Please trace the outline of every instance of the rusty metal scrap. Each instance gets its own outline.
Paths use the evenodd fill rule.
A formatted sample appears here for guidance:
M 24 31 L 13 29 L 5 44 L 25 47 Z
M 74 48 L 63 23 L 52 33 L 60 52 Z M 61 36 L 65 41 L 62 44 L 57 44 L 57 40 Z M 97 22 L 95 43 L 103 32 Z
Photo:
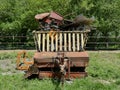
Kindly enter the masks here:
M 28 67 L 34 64 L 34 61 L 31 59 L 27 60 L 28 56 L 26 52 L 27 51 L 20 51 L 19 53 L 18 51 L 17 60 L 16 65 L 17 63 L 16 67 L 17 65 L 16 69 L 21 70 L 28 70 L 30 68 Z
M 74 20 L 67 20 L 62 17 L 64 16 L 61 16 L 61 15 L 57 13 L 52 11 L 53 12 L 47 13 L 37 14 L 35 17 L 36 20 L 39 21 L 39 29 L 42 30 L 51 30 L 51 28 L 54 28 L 56 31 L 57 29 L 65 31 L 66 30 L 86 30 L 84 29 L 89 28 L 90 30 L 91 26 L 90 26 L 94 21 L 95 20 L 94 17 L 90 18 L 84 17 L 86 16 L 80 15 L 76 16 Z
M 40 73 L 39 76 L 39 78 L 41 74 L 42 76 L 40 77 L 51 77 L 51 78 L 56 75 L 58 76 L 56 77 L 60 77 L 61 73 L 60 75 L 60 71 L 66 78 L 74 78 L 81 77 L 80 73 L 81 74 L 82 72 L 82 77 L 87 75 L 87 73 L 85 71 L 85 67 L 87 67 L 88 66 L 89 58 L 88 54 L 85 52 L 67 52 L 63 53 L 63 52 L 58 53 L 54 52 L 36 52 L 34 56 L 34 65 L 37 69 L 38 67 L 40 71 L 38 72 Z M 30 68 L 28 71 L 28 73 L 32 72 Z M 29 78 L 29 74 L 25 74 L 28 75 Z M 43 74 L 47 73 L 46 74 L 46 75 Z M 55 72 L 58 71 L 57 73 Z
M 61 80 L 62 84 L 63 84 L 65 79 L 78 78 L 85 77 L 87 76 L 87 72 L 85 70 L 88 65 L 89 61 L 89 57 L 87 52 L 84 51 L 84 48 L 86 44 L 87 40 L 87 33 L 90 32 L 91 24 L 94 20 L 93 18 L 88 18 L 82 15 L 78 15 L 74 20 L 67 20 L 63 18 L 64 17 L 55 12 L 52 12 L 48 13 L 37 14 L 35 17 L 35 18 L 39 23 L 39 30 L 33 32 L 37 51 L 35 54 L 34 52 L 33 61 L 29 62 L 26 61 L 26 52 L 21 52 L 23 53 L 18 54 L 17 67 L 18 69 L 23 70 L 23 68 L 27 70 L 25 74 L 25 78 L 37 77 L 40 79 L 47 78 L 45 77 L 53 78 L 57 78 Z M 28 66 L 27 67 L 23 67 L 19 66 L 21 65 L 20 61 L 22 60 L 21 58 L 22 54 L 24 56 L 23 59 L 23 64 Z

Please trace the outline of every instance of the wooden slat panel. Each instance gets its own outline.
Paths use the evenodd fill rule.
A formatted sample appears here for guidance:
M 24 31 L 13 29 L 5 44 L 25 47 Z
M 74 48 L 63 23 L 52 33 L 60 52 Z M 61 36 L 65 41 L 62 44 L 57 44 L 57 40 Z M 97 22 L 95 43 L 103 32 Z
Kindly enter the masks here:
M 75 33 L 72 33 L 72 37 L 73 41 L 72 39 L 73 46 L 72 44 L 73 51 L 75 51 Z
M 42 41 L 42 51 L 45 51 L 45 34 L 43 34 Z
M 55 39 L 56 37 L 55 45 L 56 43 L 56 49 L 54 50 L 58 51 L 58 35 L 57 33 Z
M 49 33 L 47 33 L 47 51 L 49 51 Z
M 62 33 L 60 33 L 60 51 L 62 51 L 62 41 L 63 37 L 62 39 Z
M 55 37 L 51 36 L 51 38 L 48 33 L 45 32 L 47 31 L 43 32 L 35 33 L 37 49 L 41 51 L 55 51 L 53 50 L 58 51 L 77 51 L 84 50 L 84 48 L 86 41 L 86 33 L 80 32 L 71 32 L 67 31 L 69 32 L 66 32 L 62 31 L 64 32 L 59 32 Z
M 69 44 L 68 51 L 71 51 L 71 33 L 68 33 L 68 38 Z
M 80 39 L 79 35 L 81 34 L 77 33 L 77 51 L 81 50 L 80 49 Z
M 67 51 L 67 42 L 66 33 L 64 33 L 64 51 Z

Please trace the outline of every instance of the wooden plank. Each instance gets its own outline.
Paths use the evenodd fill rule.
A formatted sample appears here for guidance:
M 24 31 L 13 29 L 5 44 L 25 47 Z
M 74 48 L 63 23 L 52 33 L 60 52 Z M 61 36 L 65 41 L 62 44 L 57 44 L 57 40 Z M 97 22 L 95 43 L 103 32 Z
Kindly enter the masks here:
M 41 34 L 38 34 L 38 48 L 41 52 Z
M 80 51 L 80 39 L 79 35 L 81 34 L 77 33 L 77 51 Z
M 60 33 L 60 51 L 62 51 L 62 41 L 63 37 L 62 39 L 62 33 Z
M 84 48 L 84 42 L 83 33 L 81 33 L 81 50 L 84 50 L 83 46 Z
M 43 41 L 42 44 L 42 50 L 44 53 L 45 49 L 45 34 L 43 34 L 42 41 Z
M 47 33 L 47 51 L 49 51 L 49 45 L 50 47 L 49 42 L 49 33 Z
M 64 51 L 67 51 L 67 42 L 66 33 L 64 33 Z
M 73 46 L 72 44 L 73 51 L 75 51 L 75 33 L 72 33 L 72 37 L 73 41 L 72 39 Z
M 69 44 L 68 51 L 71 51 L 71 33 L 68 33 L 68 38 Z
M 55 50 L 54 49 L 54 38 L 55 37 L 51 36 L 51 51 Z
M 80 30 L 68 31 L 56 31 L 56 33 L 86 33 L 91 31 L 88 29 L 85 30 L 81 30 L 80 32 Z M 49 31 L 35 31 L 32 33 L 49 33 Z
M 58 51 L 58 35 L 57 33 L 55 38 L 56 40 L 55 39 L 56 48 L 55 46 L 56 49 L 54 50 Z

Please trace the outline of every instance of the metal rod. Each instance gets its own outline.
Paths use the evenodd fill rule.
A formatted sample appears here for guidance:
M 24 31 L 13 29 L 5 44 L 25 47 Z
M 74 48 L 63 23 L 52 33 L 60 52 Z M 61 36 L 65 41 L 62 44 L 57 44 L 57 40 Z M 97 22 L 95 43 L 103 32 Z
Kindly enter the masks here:
M 68 60 L 68 79 L 70 79 L 70 60 Z

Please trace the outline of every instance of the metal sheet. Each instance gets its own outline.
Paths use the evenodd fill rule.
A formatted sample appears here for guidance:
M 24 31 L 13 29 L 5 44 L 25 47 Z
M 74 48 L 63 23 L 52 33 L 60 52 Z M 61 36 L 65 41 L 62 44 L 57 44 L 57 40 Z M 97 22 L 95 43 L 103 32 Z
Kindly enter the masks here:
M 39 73 L 39 78 L 42 78 L 40 77 L 45 78 L 54 78 L 54 76 L 58 77 L 59 79 L 60 75 L 61 74 L 55 73 L 53 73 L 49 71 L 47 72 L 44 71 Z M 82 78 L 87 76 L 87 72 L 71 72 L 70 74 L 70 78 Z M 68 73 L 66 73 L 65 77 L 67 80 L 68 76 Z
M 65 55 L 66 58 L 67 56 L 70 60 L 72 64 L 70 65 L 73 66 L 86 67 L 88 65 L 89 59 L 88 54 L 85 52 L 75 52 L 77 53 L 73 52 L 66 52 Z M 34 62 L 38 64 L 38 67 L 41 63 L 45 63 L 48 64 L 53 62 L 53 58 L 57 56 L 57 53 L 55 52 L 43 52 L 45 53 L 41 52 L 37 53 L 39 52 L 35 53 L 34 58 Z

